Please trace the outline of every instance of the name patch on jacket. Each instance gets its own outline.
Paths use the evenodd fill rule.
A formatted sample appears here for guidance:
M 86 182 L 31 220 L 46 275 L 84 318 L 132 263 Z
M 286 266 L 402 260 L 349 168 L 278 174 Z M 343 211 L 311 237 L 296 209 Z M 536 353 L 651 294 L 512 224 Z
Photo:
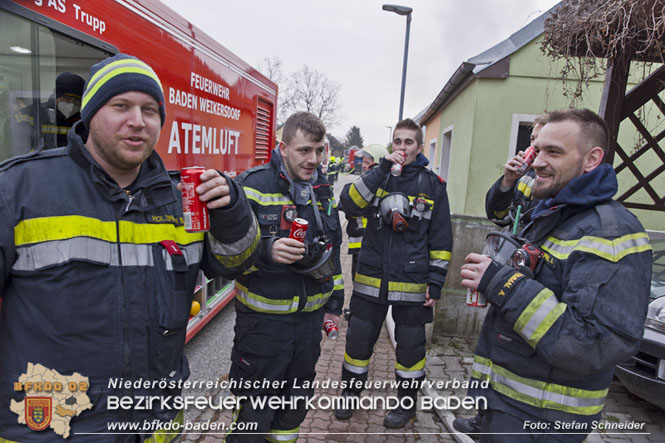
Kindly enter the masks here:
M 151 215 L 151 223 L 166 223 L 180 225 L 184 225 L 184 217 L 178 217 L 172 214 L 166 214 L 162 215 Z

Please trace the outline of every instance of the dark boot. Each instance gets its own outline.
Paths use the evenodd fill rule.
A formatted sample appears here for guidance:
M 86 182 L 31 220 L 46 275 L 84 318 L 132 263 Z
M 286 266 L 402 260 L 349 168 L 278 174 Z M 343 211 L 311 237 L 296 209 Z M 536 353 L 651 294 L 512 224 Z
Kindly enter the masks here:
M 350 397 L 357 397 L 360 395 L 358 394 L 344 389 L 340 395 L 346 399 L 344 407 L 335 408 L 334 413 L 335 417 L 339 420 L 346 420 L 350 419 L 354 412 L 354 408 L 350 407 L 350 404 L 352 400 Z
M 483 418 L 481 414 L 479 414 L 471 418 L 462 418 L 464 417 L 456 418 L 453 422 L 453 426 L 455 430 L 462 433 L 469 434 L 473 434 L 481 432 Z
M 416 413 L 416 405 L 409 409 L 405 409 L 400 406 L 395 409 L 388 412 L 385 417 L 383 423 L 386 428 L 395 429 L 403 428 L 409 421 L 415 417 Z

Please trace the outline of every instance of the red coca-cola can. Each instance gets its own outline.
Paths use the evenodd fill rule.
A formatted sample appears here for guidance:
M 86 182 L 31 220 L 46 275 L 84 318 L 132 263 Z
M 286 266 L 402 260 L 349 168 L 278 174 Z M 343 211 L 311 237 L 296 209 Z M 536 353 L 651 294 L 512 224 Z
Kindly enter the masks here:
M 517 173 L 521 175 L 525 173 L 529 166 L 532 164 L 536 157 L 536 152 L 535 147 L 531 146 L 526 149 L 522 164 L 517 169 Z
M 467 290 L 466 303 L 468 306 L 479 307 L 483 308 L 487 306 L 487 299 L 485 295 L 476 290 L 469 288 Z
M 403 166 L 402 164 L 398 163 L 393 163 L 393 164 L 390 171 L 393 176 L 400 176 L 402 172 Z M 401 151 L 397 151 L 403 156 L 401 157 L 405 158 L 405 154 Z
M 328 338 L 335 340 L 338 338 L 339 334 L 338 328 L 334 321 L 330 319 L 329 319 L 324 322 L 323 328 Z
M 291 228 L 289 235 L 289 238 L 297 240 L 304 243 L 308 227 L 308 221 L 302 218 L 295 218 L 292 223 Z
M 209 213 L 205 202 L 202 202 L 196 192 L 196 188 L 201 184 L 201 174 L 205 171 L 205 167 L 186 167 L 181 170 L 181 187 L 185 230 L 189 232 L 200 232 L 209 231 L 210 227 Z

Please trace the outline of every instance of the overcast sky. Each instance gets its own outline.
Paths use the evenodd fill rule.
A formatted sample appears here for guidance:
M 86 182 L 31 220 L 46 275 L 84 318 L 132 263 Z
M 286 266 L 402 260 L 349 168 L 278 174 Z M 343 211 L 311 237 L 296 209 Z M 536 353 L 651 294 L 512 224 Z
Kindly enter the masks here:
M 389 139 L 389 126 L 394 126 L 398 116 L 406 24 L 406 17 L 380 9 L 384 1 L 372 0 L 249 0 L 239 1 L 201 0 L 161 0 L 166 4 L 255 68 L 265 58 L 280 57 L 284 76 L 306 65 L 324 72 L 329 79 L 341 84 L 341 123 L 329 129 L 332 134 L 343 139 L 351 125 L 358 126 L 366 144 L 377 143 L 386 144 Z M 410 36 L 404 110 L 404 117 L 413 117 L 430 104 L 460 64 L 505 39 L 556 4 L 558 0 L 396 0 L 395 3 L 413 8 Z

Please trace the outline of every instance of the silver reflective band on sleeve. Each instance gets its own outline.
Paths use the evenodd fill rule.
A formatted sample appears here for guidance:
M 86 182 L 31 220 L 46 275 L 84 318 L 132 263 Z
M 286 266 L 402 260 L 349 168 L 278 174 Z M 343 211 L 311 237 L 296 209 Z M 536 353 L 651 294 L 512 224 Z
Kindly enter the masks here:
M 374 193 L 369 189 L 361 178 L 354 183 L 354 185 L 360 195 L 366 202 L 370 202 L 373 197 L 374 197 Z
M 514 326 L 514 330 L 520 334 L 534 349 L 542 337 L 551 327 L 554 323 L 565 311 L 568 306 L 564 303 L 559 303 L 557 298 L 551 290 L 545 288 L 539 292 L 523 311 L 517 320 Z
M 302 311 L 309 312 L 314 311 L 319 309 L 324 306 L 332 295 L 332 291 L 324 293 L 320 293 L 312 296 L 308 296 L 307 301 Z
M 443 269 L 447 269 L 449 264 L 450 263 L 446 260 L 440 260 L 436 259 L 438 260 L 431 260 L 429 261 L 429 265 L 435 267 Z
M 236 256 L 241 254 L 248 249 L 252 245 L 256 238 L 258 227 L 256 216 L 252 214 L 252 224 L 246 235 L 239 240 L 235 242 L 227 244 L 219 242 L 209 231 L 207 237 L 210 243 L 212 253 L 219 256 L 228 257 Z

